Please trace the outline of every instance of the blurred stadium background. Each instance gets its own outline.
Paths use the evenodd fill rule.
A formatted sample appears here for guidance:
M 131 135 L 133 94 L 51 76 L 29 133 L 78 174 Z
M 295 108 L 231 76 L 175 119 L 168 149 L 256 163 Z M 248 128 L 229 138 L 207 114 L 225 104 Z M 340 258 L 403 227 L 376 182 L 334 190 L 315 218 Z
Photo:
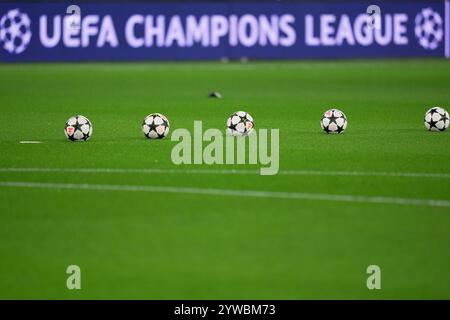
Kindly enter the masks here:
M 204 1 L 198 2 L 178 1 L 99 2 L 93 3 L 86 1 L 75 4 L 67 2 L 21 2 L 1 4 L 2 16 L 0 39 L 3 45 L 1 61 L 61 61 L 160 60 L 272 59 L 400 57 L 438 57 L 449 56 L 448 39 L 448 1 L 381 1 L 373 4 L 369 1 L 266 1 L 251 2 L 227 1 Z

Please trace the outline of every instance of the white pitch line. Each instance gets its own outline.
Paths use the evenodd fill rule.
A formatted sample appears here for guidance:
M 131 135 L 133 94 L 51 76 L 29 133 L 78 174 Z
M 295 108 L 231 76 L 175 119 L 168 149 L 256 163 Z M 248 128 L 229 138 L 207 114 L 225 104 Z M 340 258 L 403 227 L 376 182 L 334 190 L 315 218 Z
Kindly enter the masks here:
M 74 173 L 134 173 L 149 174 L 153 173 L 170 174 L 225 174 L 259 175 L 259 169 L 250 170 L 240 169 L 175 169 L 153 168 L 144 169 L 122 168 L 20 168 L 10 167 L 8 168 L 0 168 L 0 172 L 51 172 Z M 390 177 L 436 178 L 450 178 L 450 173 L 430 173 L 408 172 L 379 172 L 375 171 L 371 172 L 355 171 L 331 171 L 309 170 L 280 170 L 278 174 L 281 175 L 293 176 L 298 175 L 309 176 L 367 176 Z
M 226 169 L 176 169 L 154 168 L 143 169 L 123 168 L 19 168 L 11 167 L 9 168 L 0 168 L 0 172 L 52 172 L 75 173 L 138 173 L 149 174 L 153 173 L 176 174 L 259 174 L 259 170 Z
M 358 203 L 393 204 L 398 205 L 426 206 L 439 207 L 450 207 L 450 201 L 446 200 L 428 199 L 400 198 L 393 197 L 373 196 L 337 195 L 293 192 L 280 192 L 247 190 L 218 189 L 202 188 L 177 187 L 157 186 L 121 185 L 97 184 L 75 184 L 53 183 L 20 182 L 16 181 L 4 181 L 0 183 L 0 187 L 26 188 L 49 189 L 72 189 L 83 190 L 106 191 L 152 192 L 163 193 L 189 194 L 223 196 L 253 197 L 260 198 L 283 199 L 308 200 L 331 201 Z
M 337 176 L 369 176 L 392 177 L 409 177 L 432 178 L 450 178 L 450 173 L 429 173 L 407 172 L 379 172 L 375 171 L 373 172 L 351 171 L 326 171 L 304 170 L 285 170 L 279 172 L 280 174 L 291 175 L 314 175 Z

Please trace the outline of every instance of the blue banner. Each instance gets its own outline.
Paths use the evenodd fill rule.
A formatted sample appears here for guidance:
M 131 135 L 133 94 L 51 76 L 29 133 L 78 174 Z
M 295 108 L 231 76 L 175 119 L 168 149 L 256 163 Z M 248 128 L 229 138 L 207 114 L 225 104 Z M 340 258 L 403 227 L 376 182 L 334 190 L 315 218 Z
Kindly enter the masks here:
M 0 62 L 25 61 L 83 61 L 239 59 L 243 57 L 254 59 L 352 58 L 389 57 L 443 57 L 449 54 L 449 30 L 448 1 L 421 1 L 401 2 L 377 1 L 374 6 L 371 2 L 327 3 L 318 1 L 303 3 L 185 3 L 84 4 L 70 7 L 66 4 L 34 4 L 20 3 L 0 4 Z

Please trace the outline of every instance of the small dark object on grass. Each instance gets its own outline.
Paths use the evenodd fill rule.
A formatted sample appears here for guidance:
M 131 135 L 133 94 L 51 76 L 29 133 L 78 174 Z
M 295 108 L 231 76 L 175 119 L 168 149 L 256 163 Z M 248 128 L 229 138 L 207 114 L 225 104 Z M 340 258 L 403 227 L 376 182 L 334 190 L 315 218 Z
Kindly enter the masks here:
M 222 98 L 222 95 L 218 92 L 212 92 L 207 96 L 210 98 Z

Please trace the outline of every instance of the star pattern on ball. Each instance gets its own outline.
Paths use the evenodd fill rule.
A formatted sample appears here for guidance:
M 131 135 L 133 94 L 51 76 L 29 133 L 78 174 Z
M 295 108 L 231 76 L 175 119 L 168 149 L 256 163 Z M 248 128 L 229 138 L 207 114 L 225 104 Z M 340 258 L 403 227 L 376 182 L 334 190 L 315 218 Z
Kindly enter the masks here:
M 72 141 L 87 141 L 90 137 L 92 130 L 92 125 L 90 121 L 86 118 L 81 116 L 76 116 L 71 118 L 66 122 L 65 127 L 65 131 L 68 139 Z M 82 132 L 82 127 L 86 125 L 90 128 L 89 129 L 87 133 Z M 68 126 L 73 128 L 72 134 L 69 135 L 67 131 Z M 81 138 L 76 138 L 76 134 L 77 132 L 81 132 L 82 136 Z M 75 118 L 75 123 L 71 124 L 69 124 L 70 120 L 72 120 L 72 118 Z M 83 117 L 85 121 L 84 123 L 80 123 L 79 119 Z
M 330 122 L 330 123 L 334 123 L 337 124 L 336 120 L 339 118 L 334 116 L 334 111 L 330 117 L 328 117 L 328 118 Z
M 431 107 L 426 113 L 424 119 L 425 126 L 427 130 L 432 131 L 445 131 L 448 129 L 449 121 L 450 121 L 448 113 L 446 110 L 440 107 Z
M 147 124 L 147 125 L 149 128 L 149 133 L 150 131 L 154 131 L 156 132 L 157 125 L 154 124 L 154 122 L 151 124 Z
M 325 112 L 321 120 L 322 128 L 327 134 L 330 133 L 337 133 L 339 134 L 345 131 L 345 128 L 347 120 L 344 114 L 344 113 L 339 110 L 335 109 L 332 109 Z M 337 128 L 333 130 L 329 128 L 331 124 L 334 124 Z M 338 125 L 338 119 L 343 119 L 343 121 L 342 125 Z M 324 120 L 327 119 L 329 124 L 325 125 L 324 124 Z M 337 117 L 336 112 L 342 114 L 338 116 Z
M 142 126 L 144 133 L 145 137 L 149 139 L 161 139 L 165 138 L 168 132 L 170 126 L 169 122 L 167 118 L 161 114 L 149 114 L 144 120 L 142 124 Z M 164 129 L 162 134 L 159 133 L 157 129 L 161 127 L 165 128 Z M 149 117 L 153 117 L 150 123 L 145 122 Z M 156 119 L 160 119 L 161 123 L 160 124 L 156 124 Z M 146 128 L 148 128 L 148 132 L 146 134 Z M 154 135 L 152 134 L 150 133 L 154 133 Z
M 228 119 L 227 124 L 228 132 L 233 135 L 239 135 L 237 136 L 247 135 L 251 133 L 254 127 L 254 123 L 251 119 L 253 118 L 246 112 L 242 111 L 240 111 L 233 113 Z M 237 123 L 233 123 L 232 119 L 234 118 L 235 117 L 239 118 L 238 122 Z M 243 125 L 243 128 L 238 130 L 238 125 Z
M 436 125 L 438 121 L 434 121 L 431 119 L 428 123 L 430 127 L 431 130 L 431 128 L 435 128 L 437 129 Z
M 340 133 L 344 131 L 344 130 L 343 126 L 337 126 L 337 131 L 336 129 L 337 133 Z

